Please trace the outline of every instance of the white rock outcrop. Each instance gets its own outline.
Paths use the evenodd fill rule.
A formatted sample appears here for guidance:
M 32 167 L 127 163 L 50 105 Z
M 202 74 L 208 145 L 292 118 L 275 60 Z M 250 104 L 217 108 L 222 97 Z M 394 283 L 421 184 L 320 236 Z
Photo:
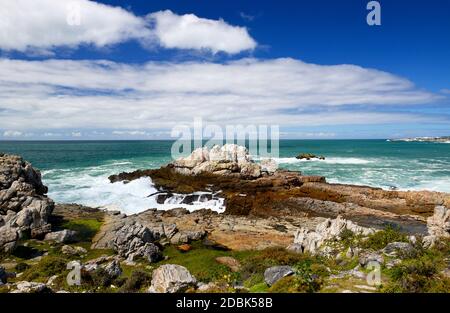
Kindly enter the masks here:
M 259 164 L 253 161 L 246 147 L 241 146 L 234 144 L 226 144 L 221 147 L 217 145 L 213 146 L 209 151 L 207 147 L 199 148 L 193 151 L 188 157 L 180 158 L 170 164 L 176 171 L 182 174 L 189 175 L 197 175 L 203 173 L 212 173 L 220 175 L 238 175 L 249 178 L 257 178 L 261 176 L 263 172 L 271 174 L 275 171 L 273 162 L 263 167 Z
M 149 292 L 154 293 L 173 293 L 182 292 L 189 288 L 196 285 L 197 281 L 185 267 L 179 265 L 171 264 L 165 264 L 156 269 L 153 273 L 152 278 L 151 287 L 149 288 Z
M 358 235 L 368 236 L 376 231 L 370 228 L 362 227 L 348 220 L 344 219 L 340 216 L 335 219 L 328 219 L 317 225 L 315 230 L 309 230 L 305 228 L 301 228 L 296 231 L 293 244 L 288 247 L 288 249 L 297 252 L 308 252 L 312 254 L 317 254 L 320 252 L 326 252 L 326 247 L 323 246 L 326 241 L 333 240 L 339 240 L 339 237 L 343 230 L 347 229 Z
M 444 206 L 436 206 L 434 210 L 434 214 L 427 219 L 427 223 L 428 235 L 423 238 L 423 243 L 426 247 L 430 247 L 435 245 L 437 241 L 442 238 L 450 238 L 450 210 Z

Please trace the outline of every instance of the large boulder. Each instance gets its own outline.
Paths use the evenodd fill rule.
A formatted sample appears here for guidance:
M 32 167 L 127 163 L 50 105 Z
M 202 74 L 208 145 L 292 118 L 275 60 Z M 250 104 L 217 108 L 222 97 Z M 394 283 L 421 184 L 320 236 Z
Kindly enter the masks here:
M 186 175 L 197 175 L 203 173 L 211 173 L 219 175 L 237 175 L 246 178 L 257 178 L 261 176 L 262 172 L 261 166 L 253 161 L 250 156 L 246 147 L 241 146 L 234 144 L 226 144 L 221 147 L 217 145 L 213 146 L 210 150 L 206 147 L 195 149 L 189 156 L 180 158 L 170 164 L 179 173 Z M 272 173 L 272 168 L 269 169 Z
M 129 223 L 125 223 L 116 231 L 112 240 L 112 248 L 117 251 L 119 255 L 131 261 L 138 257 L 146 258 L 150 262 L 155 262 L 161 259 L 161 250 L 153 243 L 160 238 L 160 234 L 151 230 L 147 227 L 146 227 L 134 221 Z
M 7 252 L 11 252 L 14 248 L 17 241 L 24 232 L 33 238 L 41 238 L 47 233 L 51 231 L 51 226 L 48 222 L 48 218 L 52 213 L 54 206 L 54 202 L 45 195 L 47 192 L 47 187 L 42 184 L 40 172 L 33 168 L 31 164 L 23 160 L 20 156 L 0 154 L 0 251 Z
M 78 234 L 77 232 L 72 230 L 64 229 L 64 230 L 53 232 L 46 234 L 44 240 L 49 241 L 54 241 L 60 243 L 71 243 L 76 242 L 78 238 Z
M 148 292 L 155 293 L 172 293 L 183 292 L 190 287 L 194 287 L 196 285 L 197 281 L 185 267 L 179 265 L 171 264 L 165 264 L 156 269 L 153 273 L 152 278 L 151 286 Z
M 375 230 L 357 225 L 351 221 L 344 219 L 339 215 L 335 220 L 328 219 L 317 225 L 315 230 L 310 230 L 303 227 L 296 231 L 294 238 L 294 242 L 288 249 L 295 252 L 308 252 L 312 254 L 318 254 L 323 247 L 324 243 L 330 240 L 339 240 L 339 237 L 344 230 L 349 230 L 358 235 L 368 236 L 370 234 L 374 233 Z

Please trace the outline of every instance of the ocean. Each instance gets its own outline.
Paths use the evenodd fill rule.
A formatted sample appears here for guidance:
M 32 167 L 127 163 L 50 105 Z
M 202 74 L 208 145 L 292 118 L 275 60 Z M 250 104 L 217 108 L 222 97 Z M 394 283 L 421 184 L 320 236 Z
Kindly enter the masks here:
M 173 141 L 166 141 L 0 141 L 0 152 L 19 154 L 41 170 L 44 183 L 49 187 L 49 196 L 57 202 L 66 203 L 77 203 L 89 206 L 119 209 L 127 213 L 135 213 L 150 208 L 162 208 L 179 207 L 179 201 L 173 200 L 163 205 L 158 205 L 154 199 L 148 196 L 156 191 L 148 177 L 125 184 L 120 182 L 112 184 L 107 180 L 109 175 L 138 169 L 157 168 L 171 161 L 170 151 Z M 389 142 L 385 140 L 280 140 L 280 156 L 276 160 L 281 168 L 300 171 L 308 175 L 321 175 L 326 177 L 328 182 L 356 184 L 403 190 L 425 190 L 450 192 L 450 144 L 425 142 Z M 213 203 L 207 202 L 190 205 L 189 210 L 204 207 L 214 207 L 219 211 L 223 211 L 223 203 L 217 200 Z M 294 157 L 303 152 L 326 156 L 324 160 L 299 160 Z

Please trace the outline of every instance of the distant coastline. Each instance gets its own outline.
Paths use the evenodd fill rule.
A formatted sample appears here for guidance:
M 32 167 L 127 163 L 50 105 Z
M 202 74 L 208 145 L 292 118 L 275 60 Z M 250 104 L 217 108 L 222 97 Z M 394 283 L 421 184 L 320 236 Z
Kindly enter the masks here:
M 446 143 L 450 143 L 450 136 L 442 136 L 438 137 L 415 137 L 407 138 L 391 139 L 386 140 L 388 141 L 395 141 L 414 142 L 429 142 Z

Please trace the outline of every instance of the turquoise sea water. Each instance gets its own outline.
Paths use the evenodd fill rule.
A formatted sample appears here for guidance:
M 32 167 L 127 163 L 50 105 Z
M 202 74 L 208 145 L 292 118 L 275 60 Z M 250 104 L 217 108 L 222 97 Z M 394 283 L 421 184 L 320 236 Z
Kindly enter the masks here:
M 31 162 L 42 171 L 44 183 L 49 187 L 49 194 L 56 202 L 73 202 L 95 206 L 105 205 L 117 207 L 129 212 L 135 212 L 155 205 L 147 196 L 154 191 L 148 178 L 127 184 L 110 184 L 107 179 L 109 175 L 131 170 L 158 167 L 171 161 L 170 152 L 172 141 L 50 141 L 41 142 L 0 141 L 0 152 L 19 154 Z M 412 142 L 388 142 L 384 140 L 281 140 L 280 145 L 280 156 L 276 159 L 280 167 L 295 170 L 299 170 L 306 174 L 326 176 L 329 182 L 336 182 L 367 185 L 386 188 L 396 188 L 404 190 L 429 190 L 450 192 L 450 144 L 442 143 Z M 327 157 L 324 161 L 317 160 L 309 161 L 298 160 L 294 157 L 303 151 Z

